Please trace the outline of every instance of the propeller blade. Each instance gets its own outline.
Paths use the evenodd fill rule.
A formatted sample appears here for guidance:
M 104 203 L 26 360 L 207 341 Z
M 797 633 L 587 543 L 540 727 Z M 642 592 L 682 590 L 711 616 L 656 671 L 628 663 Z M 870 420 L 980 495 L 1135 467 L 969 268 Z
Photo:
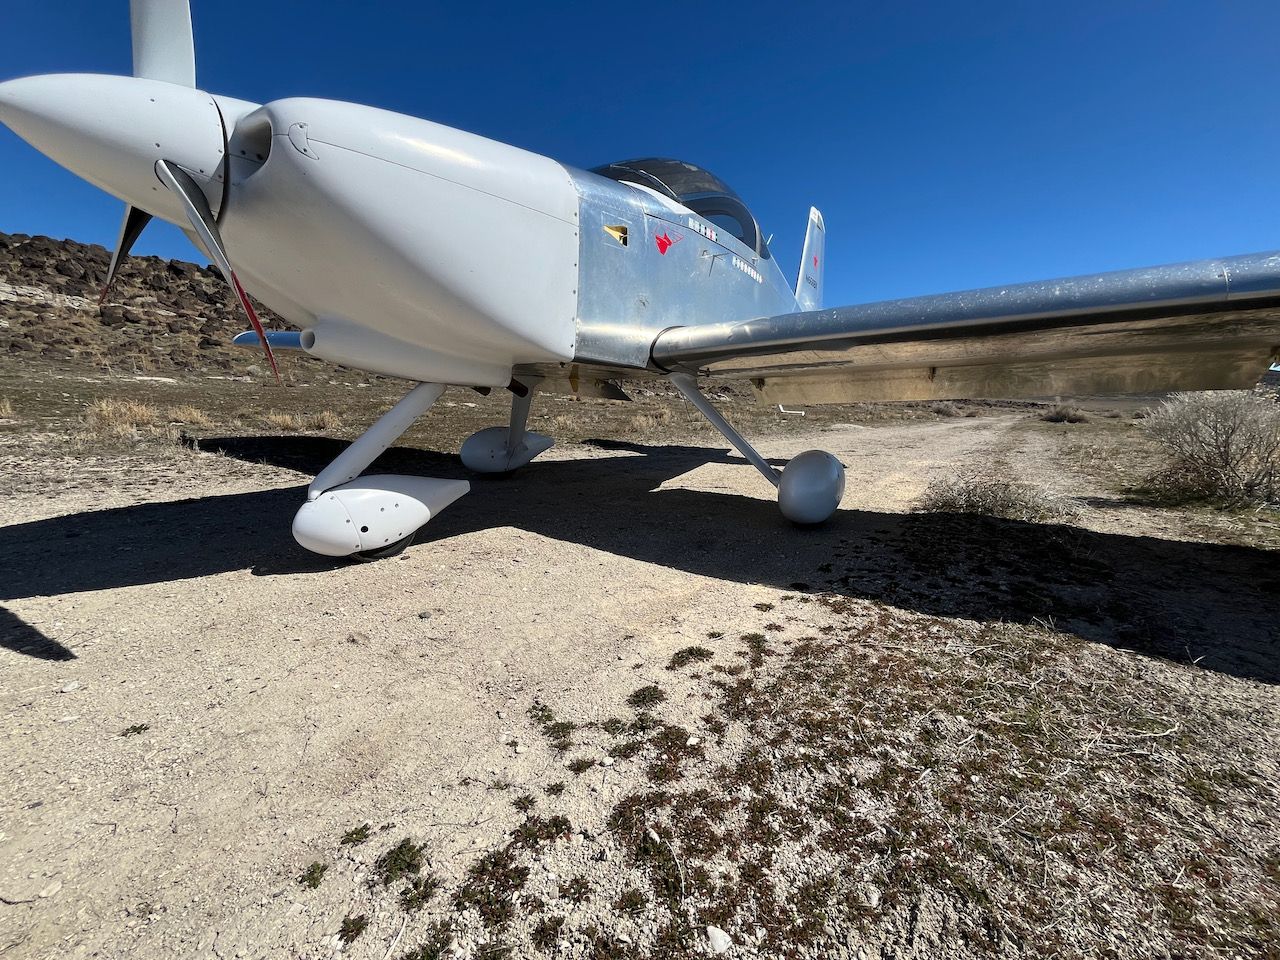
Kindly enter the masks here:
M 134 76 L 167 82 L 195 88 L 195 63 L 193 34 L 189 0 L 132 0 L 130 5 L 133 54 Z
M 100 305 L 104 302 L 117 275 L 120 266 L 146 225 L 151 221 L 152 215 L 128 204 L 122 224 L 120 235 L 112 255 L 106 278 L 99 301 Z
M 199 186 L 184 170 L 169 161 L 161 160 L 156 162 L 156 172 L 162 182 L 181 200 L 193 229 L 202 246 L 232 286 L 254 330 L 259 336 L 269 364 L 278 383 L 281 379 L 269 340 L 229 261 L 214 218 L 205 195 Z

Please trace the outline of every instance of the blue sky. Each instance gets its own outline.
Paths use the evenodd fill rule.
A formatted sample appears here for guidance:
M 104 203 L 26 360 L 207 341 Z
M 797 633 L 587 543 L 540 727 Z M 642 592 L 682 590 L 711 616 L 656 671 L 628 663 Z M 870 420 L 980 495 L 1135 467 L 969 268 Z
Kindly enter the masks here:
M 838 304 L 1280 247 L 1280 56 L 1280 6 L 1273 2 L 991 3 L 753 3 L 471 4 L 194 0 L 198 81 L 204 89 L 261 102 L 298 94 L 369 103 L 467 129 L 582 166 L 642 155 L 674 156 L 707 166 L 736 188 L 754 210 L 788 275 L 794 272 L 808 205 L 823 209 L 828 229 L 828 303 Z M 0 77 L 71 71 L 128 73 L 131 61 L 126 0 L 63 0 L 57 3 L 11 4 L 0 19 Z M 0 230 L 66 236 L 110 245 L 119 226 L 120 203 L 64 172 L 0 127 Z M 199 258 L 175 228 L 152 226 L 136 247 L 139 252 Z

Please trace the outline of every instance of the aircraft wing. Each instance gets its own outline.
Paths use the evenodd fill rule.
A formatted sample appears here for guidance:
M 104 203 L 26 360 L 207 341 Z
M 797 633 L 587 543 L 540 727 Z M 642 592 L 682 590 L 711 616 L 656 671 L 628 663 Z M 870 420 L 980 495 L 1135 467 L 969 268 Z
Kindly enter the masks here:
M 766 402 L 811 404 L 864 401 L 1043 397 L 1252 387 L 1280 353 L 1280 251 L 772 316 L 747 321 L 671 328 L 658 336 L 651 351 L 654 362 L 662 368 L 750 380 Z

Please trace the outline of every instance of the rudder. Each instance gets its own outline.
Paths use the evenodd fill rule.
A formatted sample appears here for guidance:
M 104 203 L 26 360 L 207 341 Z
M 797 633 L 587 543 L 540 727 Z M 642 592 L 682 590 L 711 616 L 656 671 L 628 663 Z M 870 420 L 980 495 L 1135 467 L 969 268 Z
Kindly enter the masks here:
M 822 308 L 823 292 L 823 273 L 825 254 L 825 228 L 822 214 L 815 208 L 810 209 L 800 268 L 796 284 L 795 295 L 799 307 L 803 310 L 813 310 Z

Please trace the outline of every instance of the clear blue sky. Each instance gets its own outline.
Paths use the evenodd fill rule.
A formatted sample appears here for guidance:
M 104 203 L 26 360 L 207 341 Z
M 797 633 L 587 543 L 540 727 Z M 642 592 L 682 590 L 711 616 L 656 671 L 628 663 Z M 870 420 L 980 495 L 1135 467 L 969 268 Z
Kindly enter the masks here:
M 583 166 L 642 155 L 670 155 L 705 165 L 734 186 L 754 210 L 788 275 L 795 270 L 807 207 L 822 208 L 828 227 L 828 302 L 836 304 L 1280 247 L 1280 5 L 1272 2 L 882 3 L 741 3 L 462 4 L 259 0 L 194 0 L 198 80 L 204 89 L 261 102 L 305 94 L 368 103 L 454 125 Z M 126 0 L 8 4 L 0 20 L 0 77 L 67 71 L 128 73 L 131 61 Z M 0 127 L 0 230 L 66 236 L 111 245 L 119 224 L 120 204 L 47 161 Z M 177 230 L 152 226 L 138 251 L 197 258 Z

